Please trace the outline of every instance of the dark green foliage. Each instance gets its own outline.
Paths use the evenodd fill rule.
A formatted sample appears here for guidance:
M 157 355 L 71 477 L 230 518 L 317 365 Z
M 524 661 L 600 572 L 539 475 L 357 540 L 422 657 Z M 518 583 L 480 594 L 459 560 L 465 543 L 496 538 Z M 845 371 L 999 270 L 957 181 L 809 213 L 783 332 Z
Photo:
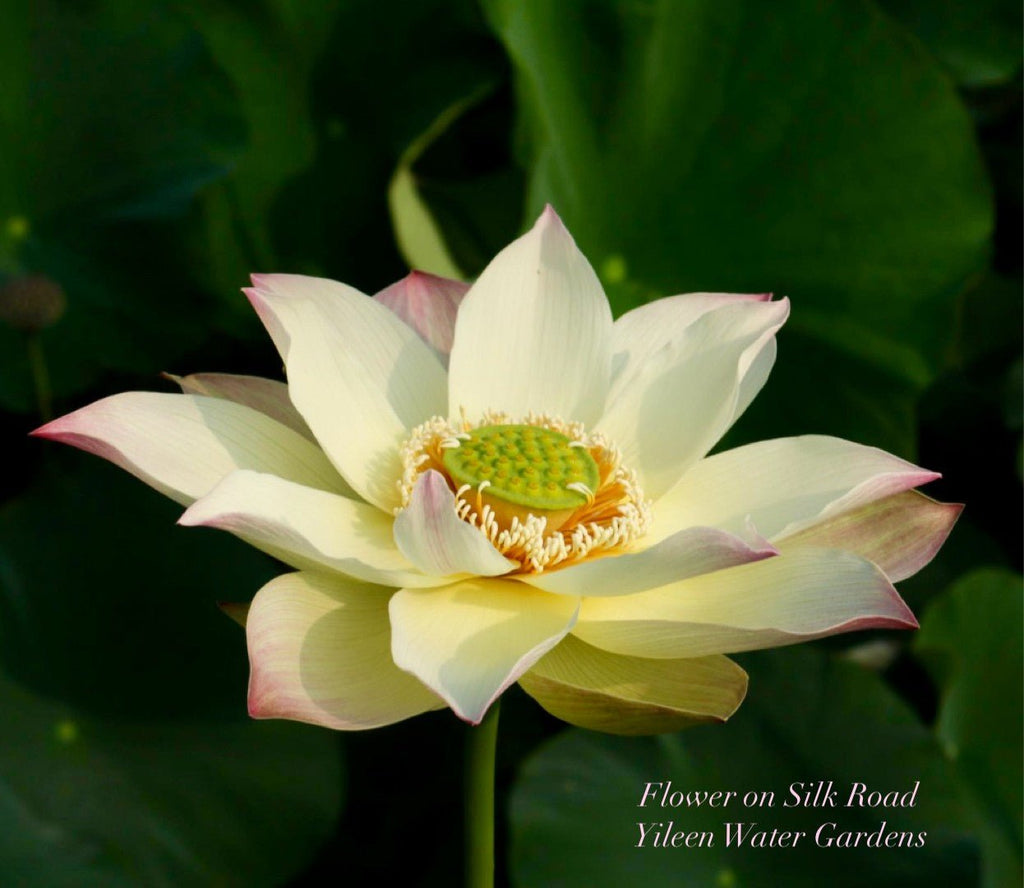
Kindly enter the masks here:
M 825 432 L 884 447 L 945 474 L 928 493 L 967 504 L 962 521 L 936 562 L 901 587 L 923 625 L 918 637 L 884 635 L 896 660 L 878 674 L 839 659 L 865 639 L 849 635 L 813 649 L 749 654 L 750 698 L 732 722 L 654 741 L 611 739 L 561 728 L 515 690 L 504 701 L 498 784 L 510 806 L 511 843 L 500 843 L 499 862 L 516 885 L 743 884 L 1020 885 L 1020 778 L 1021 178 L 1020 10 L 1014 3 L 839 0 L 493 0 L 446 2 L 231 0 L 5 0 L 0 18 L 0 286 L 43 275 L 64 293 L 66 313 L 42 332 L 0 321 L 0 426 L 8 468 L 0 482 L 0 883 L 11 886 L 453 884 L 460 870 L 461 726 L 447 711 L 357 737 L 245 719 L 245 636 L 214 604 L 248 600 L 280 567 L 225 535 L 173 526 L 180 509 L 97 459 L 25 438 L 41 417 L 30 355 L 42 349 L 58 414 L 120 390 L 162 388 L 159 372 L 228 371 L 280 376 L 280 361 L 239 291 L 254 270 L 330 275 L 372 293 L 406 273 L 389 214 L 388 189 L 397 168 L 407 170 L 453 261 L 471 277 L 551 201 L 605 282 L 616 312 L 676 291 L 772 291 L 794 303 L 772 379 L 722 446 L 776 436 Z M 862 781 L 896 789 L 921 779 L 921 805 L 892 815 L 853 812 L 851 829 L 871 829 L 882 819 L 929 836 L 921 852 L 635 850 L 637 783 L 665 778 L 713 788 L 781 788 L 800 780 Z M 818 815 L 774 810 L 780 828 Z

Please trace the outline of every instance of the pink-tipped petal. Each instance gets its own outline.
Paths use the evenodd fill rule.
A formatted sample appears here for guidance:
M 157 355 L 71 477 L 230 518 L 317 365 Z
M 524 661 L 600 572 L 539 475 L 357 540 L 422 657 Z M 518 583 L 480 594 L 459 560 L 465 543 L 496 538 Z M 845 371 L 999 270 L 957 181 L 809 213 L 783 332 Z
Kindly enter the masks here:
M 779 554 L 771 544 L 755 535 L 749 540 L 712 528 L 686 528 L 645 550 L 586 561 L 563 568 L 522 576 L 524 582 L 550 592 L 580 596 L 606 596 L 629 595 L 691 577 L 766 558 Z
M 827 436 L 810 435 L 762 441 L 713 455 L 690 468 L 677 485 L 655 504 L 654 521 L 648 536 L 657 541 L 681 526 L 708 525 L 738 532 L 750 521 L 768 540 L 779 540 L 866 504 L 935 480 L 940 476 L 878 449 Z
M 948 536 L 963 509 L 962 505 L 937 502 L 916 491 L 906 491 L 868 504 L 818 524 L 780 540 L 780 546 L 786 553 L 801 547 L 812 547 L 841 549 L 855 553 L 879 566 L 893 582 L 898 582 L 915 574 L 931 561 Z
M 295 431 L 246 406 L 218 398 L 193 395 L 140 392 L 130 392 L 109 397 L 53 421 L 32 433 L 37 436 L 66 443 L 111 461 L 184 506 L 207 493 L 233 470 L 248 469 L 275 475 L 312 487 L 344 494 L 350 491 L 318 447 Z
M 466 295 L 458 312 L 450 362 L 449 385 L 449 414 L 454 417 L 467 416 L 470 421 L 478 421 L 485 412 L 498 409 L 518 418 L 534 411 L 592 425 L 601 415 L 610 379 L 612 320 L 609 305 L 596 275 L 553 210 L 546 209 L 531 230 L 508 246 L 492 260 Z
M 784 645 L 860 629 L 877 628 L 917 628 L 917 621 L 885 575 L 874 564 L 850 553 L 824 549 L 798 549 L 788 554 L 690 579 L 632 596 L 585 599 L 573 634 L 594 646 L 621 654 L 662 658 L 702 656 Z
M 400 590 L 392 597 L 389 607 L 392 630 L 392 653 L 395 664 L 413 674 L 444 698 L 459 717 L 474 724 L 479 723 L 494 700 L 565 636 L 574 623 L 579 606 L 578 600 L 537 591 L 513 581 L 480 578 L 468 580 L 436 589 Z
M 273 343 L 281 358 L 282 362 L 286 362 L 290 344 L 290 338 L 284 325 L 279 321 L 271 307 L 267 303 L 264 297 L 269 291 L 261 289 L 257 281 L 262 280 L 263 276 L 259 275 L 251 275 L 255 286 L 241 289 L 270 336 Z
M 168 378 L 177 383 L 185 394 L 195 394 L 221 398 L 251 407 L 312 440 L 314 436 L 290 400 L 286 384 L 280 381 L 251 376 L 220 373 L 199 373 L 181 377 L 166 373 Z
M 636 369 L 666 346 L 679 340 L 690 325 L 709 312 L 726 305 L 770 301 L 772 294 L 737 294 L 700 292 L 674 295 L 642 305 L 624 314 L 614 322 L 613 337 L 613 382 L 609 400 L 618 395 L 619 379 L 631 377 Z
M 441 474 L 432 469 L 421 475 L 414 488 L 409 503 L 395 518 L 393 531 L 395 543 L 404 556 L 424 574 L 441 577 L 455 575 L 498 576 L 518 567 L 518 563 L 505 558 L 481 532 L 459 518 L 456 512 L 455 497 Z
M 686 327 L 682 335 L 643 360 L 631 365 L 617 377 L 603 417 L 595 428 L 618 446 L 624 462 L 636 471 L 646 495 L 656 500 L 672 487 L 690 466 L 702 458 L 726 431 L 755 392 L 747 377 L 752 373 L 760 386 L 766 378 L 768 368 L 760 355 L 775 356 L 769 344 L 789 314 L 788 299 L 775 302 L 737 301 L 707 311 Z
M 446 366 L 452 345 L 457 311 L 470 286 L 466 283 L 418 271 L 414 271 L 405 277 L 375 294 L 373 298 L 385 305 L 414 330 L 429 345 L 437 352 Z
M 255 275 L 257 286 L 249 295 L 285 358 L 290 398 L 339 472 L 363 498 L 389 513 L 400 504 L 396 482 L 402 471 L 399 448 L 411 429 L 432 416 L 447 414 L 445 371 L 434 352 L 411 329 L 382 304 L 338 282 L 302 275 Z
M 285 718 L 342 730 L 362 730 L 390 724 L 432 709 L 443 708 L 443 702 L 413 677 L 397 668 L 391 659 L 388 614 L 388 590 L 316 574 L 298 573 L 277 577 L 261 589 L 252 602 L 247 621 L 247 639 L 250 659 L 249 710 L 254 718 Z
M 444 580 L 424 575 L 396 549 L 392 535 L 393 518 L 372 505 L 268 475 L 249 471 L 239 471 L 231 474 L 205 496 L 195 502 L 179 519 L 181 525 L 215 527 L 232 533 L 254 546 L 298 569 L 337 572 L 360 581 L 395 587 L 439 585 Z

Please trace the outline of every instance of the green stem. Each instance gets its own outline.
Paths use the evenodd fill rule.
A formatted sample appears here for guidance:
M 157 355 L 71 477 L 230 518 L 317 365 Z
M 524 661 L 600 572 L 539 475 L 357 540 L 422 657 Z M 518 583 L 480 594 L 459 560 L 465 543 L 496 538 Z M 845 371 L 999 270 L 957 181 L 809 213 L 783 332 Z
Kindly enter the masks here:
M 27 338 L 27 348 L 31 374 L 33 381 L 38 409 L 43 423 L 48 422 L 53 418 L 52 411 L 52 396 L 48 370 L 42 346 L 41 335 L 37 332 L 31 332 Z
M 466 885 L 470 888 L 494 888 L 494 809 L 495 757 L 500 704 L 500 699 L 493 703 L 480 725 L 470 729 L 467 741 L 466 760 L 465 830 L 466 850 Z

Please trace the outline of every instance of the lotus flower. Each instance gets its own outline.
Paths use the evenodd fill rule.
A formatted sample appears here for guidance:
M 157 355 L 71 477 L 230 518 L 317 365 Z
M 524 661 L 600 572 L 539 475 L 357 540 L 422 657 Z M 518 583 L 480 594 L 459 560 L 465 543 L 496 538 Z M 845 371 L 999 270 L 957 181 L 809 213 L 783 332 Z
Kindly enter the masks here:
M 822 435 L 776 439 L 706 456 L 764 384 L 776 356 L 775 333 L 786 320 L 790 303 L 760 295 L 700 293 L 661 299 L 613 320 L 599 280 L 550 207 L 533 228 L 495 257 L 472 287 L 415 273 L 372 299 L 339 282 L 293 275 L 255 275 L 248 295 L 285 362 L 288 384 L 239 376 L 203 375 L 179 379 L 185 394 L 127 393 L 107 398 L 48 424 L 36 433 L 104 456 L 188 508 L 179 523 L 226 529 L 298 570 L 272 580 L 255 595 L 247 619 L 251 715 L 300 720 L 339 729 L 369 729 L 447 705 L 462 719 L 477 724 L 502 692 L 516 681 L 547 710 L 576 725 L 627 734 L 673 730 L 691 721 L 726 719 L 746 695 L 746 674 L 723 654 L 798 642 L 857 629 L 918 625 L 892 585 L 928 563 L 951 528 L 960 507 L 936 503 L 912 489 L 939 476 L 879 450 Z

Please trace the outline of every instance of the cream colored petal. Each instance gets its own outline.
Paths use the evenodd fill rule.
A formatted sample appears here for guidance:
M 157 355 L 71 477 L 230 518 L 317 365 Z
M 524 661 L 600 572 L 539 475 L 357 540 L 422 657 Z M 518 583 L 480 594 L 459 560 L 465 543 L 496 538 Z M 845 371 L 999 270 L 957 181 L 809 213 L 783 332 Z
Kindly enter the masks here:
M 760 347 L 751 348 L 744 357 L 744 362 L 741 366 L 741 379 L 732 417 L 727 425 L 731 426 L 743 414 L 766 383 L 777 358 L 777 342 L 774 335 L 762 341 Z
M 460 418 L 463 410 L 470 421 L 477 421 L 486 410 L 502 410 L 517 418 L 533 411 L 592 425 L 599 417 L 608 391 L 610 368 L 612 319 L 609 307 L 596 275 L 550 206 L 530 231 L 499 253 L 472 287 L 459 308 L 450 360 L 449 409 L 452 417 Z
M 521 579 L 533 586 L 554 593 L 581 596 L 611 596 L 630 595 L 690 577 L 773 556 L 778 552 L 766 541 L 755 537 L 748 540 L 713 528 L 695 527 L 682 530 L 647 549 L 595 559 L 538 574 L 525 574 Z
M 169 378 L 179 385 L 184 393 L 222 398 L 251 407 L 312 440 L 314 437 L 305 422 L 292 404 L 288 395 L 287 385 L 280 381 L 251 376 L 216 373 L 199 373 L 183 377 L 167 374 Z
M 963 509 L 962 505 L 937 502 L 916 491 L 907 491 L 881 499 L 826 520 L 779 540 L 783 553 L 806 547 L 833 548 L 852 552 L 874 563 L 882 569 L 892 582 L 898 582 L 911 576 L 930 562 L 944 542 Z
M 402 472 L 398 449 L 410 429 L 430 417 L 447 413 L 445 372 L 434 352 L 415 333 L 385 306 L 338 282 L 292 275 L 254 275 L 255 288 L 247 292 L 283 350 L 291 399 L 336 467 L 361 496 L 388 512 L 400 503 L 397 484 Z
M 654 505 L 650 540 L 658 540 L 684 526 L 708 525 L 739 533 L 751 521 L 759 533 L 774 541 L 866 504 L 934 480 L 939 476 L 876 448 L 826 436 L 803 436 L 768 440 L 716 454 L 694 465 L 674 488 Z
M 414 270 L 407 276 L 375 294 L 373 298 L 386 306 L 420 335 L 425 342 L 434 349 L 446 367 L 451 350 L 457 311 L 470 285 L 462 282 Z
M 442 701 L 413 677 L 396 667 L 390 656 L 390 629 L 387 610 L 390 590 L 323 575 L 296 573 L 277 577 L 261 589 L 252 602 L 246 624 L 251 671 L 249 687 L 249 713 L 256 718 L 285 718 L 342 730 L 362 730 L 390 724 L 445 705 Z
M 392 597 L 389 608 L 392 628 L 392 652 L 395 663 L 416 676 L 445 699 L 460 718 L 478 724 L 493 701 L 567 634 L 576 618 L 580 602 L 569 597 L 550 595 L 513 581 L 481 578 L 468 580 L 436 589 L 400 590 Z
M 629 379 L 637 368 L 666 346 L 679 341 L 688 326 L 707 313 L 724 306 L 739 303 L 764 302 L 770 299 L 769 294 L 687 293 L 656 300 L 631 310 L 615 320 L 612 337 L 613 346 L 612 371 L 613 380 L 609 396 L 609 402 L 619 396 L 622 379 Z
M 760 356 L 788 314 L 788 300 L 776 302 L 748 302 L 728 304 L 705 313 L 686 328 L 681 337 L 620 376 L 616 382 L 616 391 L 596 429 L 621 449 L 623 462 L 637 471 L 646 496 L 657 499 L 677 482 L 687 468 L 704 456 L 731 425 L 743 400 L 753 396 L 752 386 L 744 383 L 750 371 L 761 384 L 766 376 Z
M 798 549 L 792 553 L 686 580 L 633 596 L 585 599 L 573 634 L 590 644 L 616 653 L 657 658 L 701 656 L 783 645 L 848 631 L 871 628 L 917 628 L 916 620 L 883 573 L 871 563 L 851 553 L 822 549 Z
M 519 567 L 518 563 L 505 558 L 480 531 L 459 518 L 456 512 L 455 498 L 441 473 L 429 469 L 420 476 L 413 490 L 409 504 L 394 518 L 394 542 L 403 555 L 423 573 L 435 577 L 458 575 L 499 576 Z
M 426 576 L 404 557 L 395 546 L 392 534 L 393 519 L 374 506 L 249 470 L 233 473 L 189 508 L 179 520 L 182 525 L 216 527 L 230 532 L 298 569 L 335 571 L 360 581 L 395 587 L 404 586 L 416 587 L 440 585 L 444 579 Z
M 207 493 L 233 470 L 246 469 L 273 474 L 307 486 L 344 494 L 350 490 L 315 444 L 282 424 L 246 406 L 218 398 L 163 393 L 131 392 L 109 397 L 55 420 L 35 431 L 34 435 L 67 443 L 111 461 L 184 506 Z
M 747 692 L 747 675 L 739 666 L 722 656 L 667 660 L 626 656 L 610 653 L 591 646 L 570 635 L 534 665 L 519 681 L 520 686 L 553 716 L 580 727 L 619 735 L 640 735 L 672 732 L 699 722 L 725 721 L 736 711 Z

